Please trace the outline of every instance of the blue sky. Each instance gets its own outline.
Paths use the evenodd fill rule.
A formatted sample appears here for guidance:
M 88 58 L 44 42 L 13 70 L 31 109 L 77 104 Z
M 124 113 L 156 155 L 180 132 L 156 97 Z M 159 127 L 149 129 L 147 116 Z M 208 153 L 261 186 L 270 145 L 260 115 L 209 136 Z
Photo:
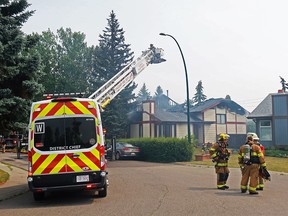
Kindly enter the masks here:
M 176 102 L 183 103 L 186 97 L 185 74 L 182 59 L 178 48 L 172 38 L 159 36 L 160 32 L 171 34 L 176 38 L 182 49 L 186 62 L 189 79 L 190 98 L 194 97 L 196 84 L 202 79 L 205 95 L 209 98 L 223 98 L 227 95 L 250 112 L 270 93 L 276 93 L 281 87 L 279 75 L 288 81 L 288 29 L 286 23 L 288 19 L 288 2 L 284 0 L 243 0 L 239 1 L 223 0 L 148 0 L 142 1 L 130 0 L 27 0 L 32 4 L 29 9 L 37 11 L 24 25 L 22 30 L 26 33 L 46 31 L 49 27 L 53 32 L 62 27 L 85 33 L 88 45 L 97 45 L 99 36 L 107 25 L 107 19 L 112 9 L 125 33 L 126 43 L 131 44 L 131 48 L 134 52 L 136 57 L 151 44 L 164 49 L 166 62 L 156 65 L 149 65 L 135 80 L 138 85 L 136 94 L 145 82 L 152 96 L 159 84 Z

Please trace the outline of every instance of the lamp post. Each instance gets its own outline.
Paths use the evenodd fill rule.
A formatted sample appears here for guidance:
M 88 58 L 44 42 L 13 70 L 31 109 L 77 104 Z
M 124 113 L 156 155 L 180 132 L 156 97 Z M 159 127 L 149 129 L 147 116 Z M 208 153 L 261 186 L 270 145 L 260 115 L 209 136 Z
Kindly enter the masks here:
M 161 33 L 158 35 L 164 36 L 168 36 L 172 38 L 176 43 L 180 51 L 182 58 L 184 66 L 186 79 L 186 92 L 187 100 L 186 98 L 187 102 L 187 122 L 188 138 L 188 143 L 191 144 L 191 140 L 190 125 L 190 112 L 189 95 L 189 88 L 188 77 L 186 65 L 183 53 L 179 44 L 177 40 L 171 35 L 163 33 Z

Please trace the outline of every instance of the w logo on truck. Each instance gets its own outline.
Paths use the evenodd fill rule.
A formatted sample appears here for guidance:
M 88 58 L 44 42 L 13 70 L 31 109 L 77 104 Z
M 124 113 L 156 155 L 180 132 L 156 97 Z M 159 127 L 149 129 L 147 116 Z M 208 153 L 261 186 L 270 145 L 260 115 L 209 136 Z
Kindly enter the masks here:
M 40 134 L 45 133 L 45 123 L 43 122 L 38 122 L 40 123 L 35 123 L 35 134 Z

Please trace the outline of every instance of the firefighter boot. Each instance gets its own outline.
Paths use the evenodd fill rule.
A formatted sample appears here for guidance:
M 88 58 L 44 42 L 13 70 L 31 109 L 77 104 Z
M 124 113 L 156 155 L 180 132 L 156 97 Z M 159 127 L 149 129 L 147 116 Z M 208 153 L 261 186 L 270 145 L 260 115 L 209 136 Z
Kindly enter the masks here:
M 256 191 L 249 191 L 249 194 L 253 195 L 257 195 L 259 193 Z

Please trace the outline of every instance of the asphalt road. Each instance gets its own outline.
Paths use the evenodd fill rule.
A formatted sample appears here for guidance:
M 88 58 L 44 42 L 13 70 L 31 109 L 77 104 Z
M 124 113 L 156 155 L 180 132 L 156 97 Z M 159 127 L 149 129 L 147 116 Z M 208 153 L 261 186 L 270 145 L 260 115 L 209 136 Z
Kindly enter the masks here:
M 115 215 L 120 216 L 125 215 L 152 215 L 156 216 L 177 215 L 196 215 L 203 216 L 211 215 L 215 216 L 232 215 L 236 216 L 255 215 L 275 216 L 288 215 L 287 195 L 288 189 L 288 175 L 272 172 L 272 182 L 265 182 L 265 190 L 258 195 L 241 194 L 239 189 L 240 175 L 240 170 L 236 169 L 232 169 L 228 182 L 230 189 L 223 191 L 216 189 L 216 177 L 213 167 L 191 166 L 172 164 L 164 164 L 150 163 L 135 161 L 113 161 L 108 163 L 108 168 L 110 185 L 108 189 L 108 194 L 106 198 L 94 198 L 93 193 L 85 192 L 60 192 L 49 194 L 44 201 L 39 202 L 35 202 L 31 192 L 26 193 L 14 198 L 0 202 L 0 216 L 50 215 L 67 215 L 72 216 L 97 215 Z

